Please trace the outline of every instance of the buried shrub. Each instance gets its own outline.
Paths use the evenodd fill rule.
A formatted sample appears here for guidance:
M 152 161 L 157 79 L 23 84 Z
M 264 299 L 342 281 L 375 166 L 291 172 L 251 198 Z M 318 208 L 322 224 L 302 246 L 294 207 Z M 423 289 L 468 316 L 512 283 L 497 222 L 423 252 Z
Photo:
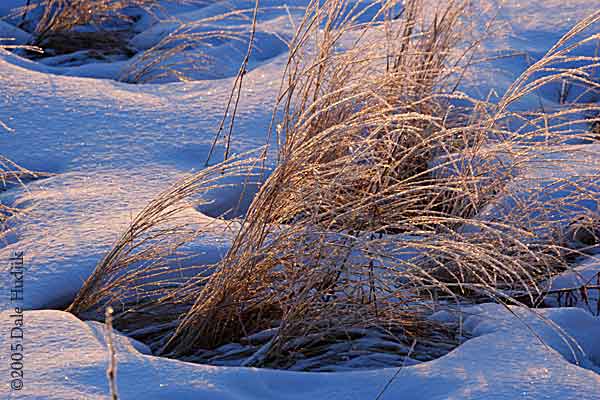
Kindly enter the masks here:
M 598 38 L 594 35 L 579 35 L 599 22 L 600 12 L 581 22 L 537 63 L 527 70 L 497 105 L 474 101 L 455 89 L 469 66 L 466 49 L 473 49 L 468 27 L 469 3 L 454 1 L 431 12 L 422 1 L 408 2 L 399 18 L 391 19 L 394 2 L 383 7 L 369 23 L 358 22 L 367 11 L 340 0 L 311 4 L 292 42 L 279 103 L 284 115 L 277 129 L 278 164 L 255 198 L 227 254 L 216 265 L 171 289 L 156 283 L 157 293 L 140 301 L 122 292 L 138 286 L 127 281 L 127 262 L 119 262 L 116 275 L 110 265 L 128 241 L 127 233 L 94 274 L 69 310 L 85 316 L 87 311 L 126 300 L 124 310 L 141 310 L 145 313 L 125 312 L 115 318 L 131 334 L 150 343 L 157 354 L 197 361 L 298 369 L 323 370 L 341 362 L 339 353 L 352 360 L 374 350 L 373 339 L 386 337 L 388 353 L 407 357 L 412 342 L 421 344 L 413 358 L 426 359 L 438 356 L 459 342 L 459 331 L 428 319 L 432 311 L 453 303 L 486 299 L 538 303 L 545 290 L 542 282 L 567 268 L 573 255 L 589 250 L 571 246 L 568 233 L 573 222 L 597 220 L 598 158 L 587 157 L 591 128 L 598 106 L 581 101 L 583 94 L 591 96 L 596 88 L 594 73 L 598 58 L 572 55 L 577 48 Z M 512 107 L 530 95 L 566 80 L 582 90 L 573 102 L 566 97 L 540 111 L 517 112 Z M 164 259 L 162 242 L 147 241 L 154 259 Z M 94 284 L 119 279 L 118 284 Z M 93 296 L 102 287 L 102 300 Z M 458 99 L 469 106 L 454 107 Z M 142 270 L 144 279 L 153 275 Z

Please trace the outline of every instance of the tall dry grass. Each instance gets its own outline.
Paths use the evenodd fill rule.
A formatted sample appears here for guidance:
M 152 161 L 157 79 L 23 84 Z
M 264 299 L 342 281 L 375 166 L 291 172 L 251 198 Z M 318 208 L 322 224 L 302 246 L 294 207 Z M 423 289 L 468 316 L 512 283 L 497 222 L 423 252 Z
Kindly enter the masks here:
M 436 6 L 419 0 L 408 1 L 399 15 L 397 2 L 386 2 L 369 22 L 358 22 L 374 4 L 334 0 L 310 3 L 292 42 L 274 118 L 279 162 L 255 198 L 227 255 L 209 271 L 173 289 L 161 287 L 150 302 L 134 302 L 126 307 L 144 308 L 144 313 L 123 313 L 114 317 L 121 327 L 148 337 L 157 353 L 173 357 L 202 358 L 206 351 L 268 331 L 275 333 L 240 364 L 286 368 L 313 354 L 326 353 L 327 345 L 351 340 L 370 331 L 382 332 L 398 344 L 427 343 L 440 347 L 457 342 L 456 332 L 427 318 L 432 311 L 452 303 L 486 300 L 538 304 L 545 292 L 543 281 L 568 268 L 573 257 L 591 250 L 570 246 L 569 233 L 573 224 L 597 221 L 597 161 L 585 156 L 585 147 L 567 147 L 569 141 L 594 142 L 590 132 L 600 106 L 582 101 L 584 93 L 597 91 L 597 57 L 576 55 L 577 48 L 597 40 L 598 12 L 578 24 L 515 82 L 497 105 L 475 100 L 456 90 L 468 73 L 473 52 L 482 38 L 472 25 L 471 13 L 478 10 L 470 1 L 454 1 Z M 129 231 L 101 263 L 69 310 L 79 314 L 121 301 L 132 280 L 119 254 L 130 246 Z M 513 106 L 546 87 L 566 82 L 583 91 L 574 101 L 564 97 L 552 108 L 517 112 Z M 152 259 L 162 259 L 169 248 L 162 241 L 148 242 Z M 161 223 L 143 212 L 129 230 L 137 231 L 136 224 L 154 229 Z M 168 209 L 169 194 L 152 203 L 151 208 Z M 564 157 L 581 157 L 583 166 Z M 199 189 L 193 184 L 186 196 Z
M 348 12 L 349 2 L 329 2 L 322 6 L 314 2 L 299 26 L 291 48 L 281 106 L 286 112 L 280 127 L 280 164 L 265 184 L 249 211 L 243 231 L 163 351 L 170 354 L 186 355 L 196 348 L 211 348 L 239 339 L 241 334 L 268 329 L 274 320 L 279 322 L 278 336 L 252 365 L 260 365 L 279 353 L 282 360 L 298 349 L 289 348 L 289 342 L 315 334 L 334 336 L 352 328 L 378 328 L 390 331 L 406 340 L 428 335 L 422 332 L 435 329 L 423 316 L 428 310 L 409 285 L 400 281 L 404 264 L 410 265 L 415 256 L 406 256 L 407 249 L 434 246 L 453 254 L 447 242 L 436 245 L 411 235 L 416 228 L 421 236 L 425 235 L 427 219 L 444 212 L 433 208 L 445 205 L 439 198 L 452 190 L 447 182 L 437 183 L 425 174 L 436 150 L 454 152 L 460 149 L 456 132 L 443 129 L 444 90 L 441 86 L 453 72 L 445 67 L 449 52 L 461 39 L 459 19 L 467 5 L 455 3 L 440 11 L 433 24 L 425 19 L 423 4 L 410 2 L 401 21 L 373 22 L 359 26 L 355 21 L 363 11 Z M 377 45 L 376 25 L 386 27 L 386 37 L 395 37 L 385 46 Z M 353 39 L 357 40 L 342 52 L 335 50 Z M 351 36 L 357 28 L 363 30 L 357 38 Z M 388 9 L 383 8 L 378 15 L 384 16 Z M 392 233 L 405 235 L 397 239 Z

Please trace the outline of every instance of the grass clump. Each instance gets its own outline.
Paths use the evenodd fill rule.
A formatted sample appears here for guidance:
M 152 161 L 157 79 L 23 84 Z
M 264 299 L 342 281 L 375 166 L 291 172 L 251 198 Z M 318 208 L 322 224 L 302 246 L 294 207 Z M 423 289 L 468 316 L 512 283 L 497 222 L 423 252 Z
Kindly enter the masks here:
M 56 35 L 64 35 L 78 27 L 89 25 L 100 27 L 108 22 L 123 21 L 129 18 L 122 12 L 127 8 L 132 7 L 151 8 L 157 5 L 156 0 L 44 0 L 39 3 L 32 5 L 33 8 L 41 7 L 42 11 L 41 16 L 36 24 L 34 33 L 36 38 L 36 42 L 39 46 Z M 24 10 L 25 13 L 30 10 Z
M 374 11 L 374 18 L 361 18 L 376 5 L 335 0 L 311 3 L 294 36 L 273 120 L 277 141 L 277 165 L 256 196 L 228 252 L 218 264 L 173 288 L 157 285 L 149 303 L 123 294 L 139 276 L 127 271 L 131 246 L 158 226 L 145 210 L 96 270 L 69 310 L 79 314 L 127 300 L 125 310 L 114 321 L 147 341 L 159 355 L 203 361 L 227 359 L 227 344 L 238 343 L 233 357 L 239 365 L 321 370 L 330 362 L 337 363 L 334 348 L 356 358 L 353 349 L 372 335 L 389 339 L 397 353 L 407 356 L 417 349 L 416 358 L 442 354 L 460 341 L 460 331 L 428 319 L 433 311 L 453 303 L 488 301 L 538 305 L 545 292 L 544 281 L 569 267 L 571 256 L 585 251 L 571 245 L 568 232 L 574 221 L 598 221 L 598 163 L 584 156 L 594 139 L 589 130 L 598 105 L 567 97 L 542 110 L 516 111 L 516 105 L 546 87 L 567 81 L 587 95 L 598 89 L 594 72 L 599 59 L 573 55 L 576 49 L 598 38 L 587 31 L 600 21 L 599 12 L 579 23 L 539 61 L 527 69 L 496 105 L 473 99 L 457 90 L 470 68 L 471 52 L 482 39 L 470 25 L 469 14 L 477 10 L 471 2 L 457 1 L 435 6 L 416 0 L 406 2 L 399 15 L 397 3 L 389 1 Z M 143 241 L 153 259 L 163 260 L 171 247 L 160 240 Z M 169 193 L 151 204 L 148 210 L 168 210 Z M 179 200 L 202 188 L 194 183 Z M 179 237 L 171 230 L 164 230 L 164 238 Z M 144 279 L 152 276 L 151 269 L 140 273 Z M 126 311 L 144 309 L 144 314 Z
M 43 0 L 35 2 L 28 2 L 25 7 L 15 10 L 15 16 L 21 16 L 21 27 L 31 32 L 33 36 L 31 45 L 44 50 L 25 53 L 33 58 L 53 56 L 73 53 L 80 51 L 89 51 L 91 56 L 101 59 L 107 56 L 116 55 L 129 57 L 133 55 L 134 50 L 127 45 L 128 41 L 132 37 L 131 26 L 134 22 L 134 18 L 128 15 L 127 11 L 135 8 L 145 10 L 149 13 L 153 13 L 159 6 L 157 0 Z M 26 18 L 34 14 L 31 22 Z

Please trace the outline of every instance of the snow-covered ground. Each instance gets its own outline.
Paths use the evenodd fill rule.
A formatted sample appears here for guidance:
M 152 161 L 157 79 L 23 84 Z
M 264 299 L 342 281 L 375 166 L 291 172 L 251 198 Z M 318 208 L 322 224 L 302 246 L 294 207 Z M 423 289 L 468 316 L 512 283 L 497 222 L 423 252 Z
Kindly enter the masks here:
M 62 311 L 40 311 L 65 307 L 138 211 L 173 181 L 203 167 L 245 50 L 245 40 L 219 40 L 206 49 L 212 61 L 201 70 L 192 72 L 187 82 L 174 82 L 173 77 L 138 86 L 120 81 L 134 60 L 70 64 L 57 59 L 37 63 L 0 48 L 0 120 L 12 130 L 0 130 L 0 154 L 28 169 L 53 174 L 50 178 L 34 181 L 25 187 L 16 184 L 0 192 L 0 203 L 23 209 L 18 218 L 11 221 L 0 245 L 2 327 L 13 323 L 8 260 L 13 252 L 24 252 L 26 309 L 24 318 L 25 388 L 21 391 L 9 391 L 9 335 L 2 329 L 2 398 L 61 399 L 91 399 L 110 398 L 105 372 L 108 357 L 102 325 L 82 321 Z M 464 329 L 473 337 L 453 351 L 434 361 L 403 367 L 382 399 L 597 399 L 600 392 L 600 318 L 591 314 L 598 300 L 598 291 L 576 307 L 541 310 L 537 316 L 522 308 L 507 309 L 492 303 L 465 311 Z M 397 370 L 393 369 L 336 373 L 304 373 L 197 365 L 144 354 L 144 346 L 119 336 L 117 384 L 123 399 L 374 399 Z M 548 0 L 528 2 L 499 2 L 499 18 L 510 23 L 511 31 L 487 44 L 493 52 L 515 51 L 520 56 L 500 58 L 478 76 L 488 85 L 463 88 L 484 99 L 492 88 L 501 95 L 513 80 L 578 20 L 600 6 L 589 0 Z M 236 122 L 234 153 L 263 146 L 286 59 L 286 45 L 304 0 L 260 2 L 265 11 L 260 15 L 256 40 L 257 51 L 249 66 Z M 141 51 L 150 48 L 176 29 L 200 29 L 192 24 L 230 10 L 252 10 L 254 1 L 233 0 L 200 5 L 175 6 L 168 3 L 165 11 L 178 18 L 157 24 L 149 17 L 140 19 L 132 45 Z M 223 227 L 198 239 L 197 249 L 204 263 L 216 262 L 226 251 L 231 237 Z M 211 195 L 214 205 L 190 212 L 199 222 L 208 223 L 237 202 L 235 189 Z M 552 289 L 573 288 L 591 280 L 600 270 L 599 264 L 590 261 L 550 283 Z M 1 44 L 26 44 L 29 34 L 15 28 L 14 19 L 0 20 L 0 38 L 15 37 Z M 9 14 L 11 8 L 25 4 L 25 0 L 11 0 L 0 3 L 0 16 Z M 548 90 L 546 102 L 556 101 L 554 92 Z M 214 26 L 227 26 L 233 22 L 217 21 Z M 548 304 L 559 305 L 555 297 L 547 299 Z M 217 160 L 224 149 L 217 147 Z M 436 317 L 451 320 L 451 314 Z
M 515 308 L 511 310 L 519 319 L 498 304 L 487 304 L 469 310 L 463 326 L 474 337 L 446 356 L 430 362 L 404 367 L 393 380 L 381 399 L 443 400 L 448 399 L 596 399 L 600 389 L 600 349 L 597 342 L 600 332 L 598 320 L 582 310 L 569 308 L 545 310 L 541 312 L 546 324 L 526 310 Z M 218 399 L 223 400 L 246 399 L 250 400 L 291 399 L 375 399 L 395 373 L 396 369 L 332 373 L 304 373 L 232 367 L 205 366 L 150 356 L 144 346 L 118 335 L 115 339 L 117 350 L 117 382 L 119 393 L 123 399 Z M 27 355 L 25 389 L 11 398 L 73 400 L 109 399 L 108 382 L 105 374 L 108 357 L 104 327 L 96 322 L 84 323 L 70 314 L 58 311 L 33 311 L 25 313 Z M 4 312 L 2 321 L 12 319 Z M 3 358 L 4 377 L 7 362 Z

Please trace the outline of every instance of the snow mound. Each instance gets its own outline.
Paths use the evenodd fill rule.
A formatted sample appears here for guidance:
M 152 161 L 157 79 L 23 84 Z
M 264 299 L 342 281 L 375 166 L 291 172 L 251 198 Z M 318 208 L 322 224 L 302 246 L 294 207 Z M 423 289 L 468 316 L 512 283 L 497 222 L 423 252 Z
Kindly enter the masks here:
M 170 2 L 164 2 L 155 11 L 146 11 L 138 7 L 127 8 L 121 13 L 133 19 L 125 26 L 126 35 L 117 41 L 126 51 L 110 51 L 94 48 L 94 41 L 87 40 L 87 48 L 69 50 L 64 54 L 30 60 L 13 54 L 11 58 L 14 63 L 28 69 L 49 74 L 114 80 L 135 83 L 168 83 L 193 80 L 220 79 L 235 76 L 246 53 L 250 34 L 250 21 L 254 6 L 254 1 L 237 0 L 233 1 L 219 1 L 209 5 L 203 2 L 175 5 Z M 253 51 L 246 70 L 251 70 L 288 51 L 287 42 L 293 34 L 293 23 L 291 18 L 299 19 L 303 14 L 302 6 L 306 6 L 307 1 L 293 2 L 283 7 L 277 0 L 263 3 L 258 14 Z M 15 26 L 22 23 L 18 18 L 10 18 L 5 22 L 0 20 L 0 44 L 24 44 L 30 42 L 31 35 Z M 122 26 L 107 26 L 97 27 L 92 24 L 73 28 L 77 31 L 96 32 L 100 29 L 106 29 L 109 33 L 118 29 L 123 30 Z M 33 29 L 39 18 L 39 8 L 28 14 L 27 24 Z M 13 14 L 9 8 L 3 8 L 0 17 Z M 51 44 L 44 51 L 49 55 L 56 54 Z M 76 43 L 66 32 L 65 40 Z M 7 42 L 3 38 L 15 38 L 17 41 Z

